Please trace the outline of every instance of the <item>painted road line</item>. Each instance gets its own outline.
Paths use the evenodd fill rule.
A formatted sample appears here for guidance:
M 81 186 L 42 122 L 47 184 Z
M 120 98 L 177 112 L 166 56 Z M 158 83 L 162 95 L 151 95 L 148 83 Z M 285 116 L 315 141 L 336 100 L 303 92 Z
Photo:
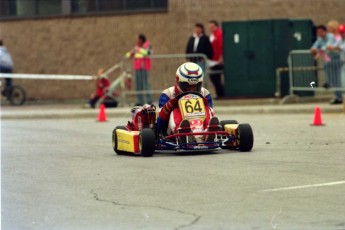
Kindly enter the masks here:
M 317 184 L 305 185 L 289 187 L 277 188 L 273 189 L 261 190 L 258 192 L 272 192 L 288 190 L 304 189 L 305 188 L 318 187 L 329 186 L 336 185 L 345 184 L 345 181 L 336 181 L 338 182 L 333 182 Z
M 0 76 L 0 78 L 6 78 L 25 79 L 38 79 L 57 80 L 92 80 L 96 78 L 94 76 L 82 75 L 72 75 L 52 74 L 23 74 L 17 73 L 19 74 L 13 74 L 1 73 Z

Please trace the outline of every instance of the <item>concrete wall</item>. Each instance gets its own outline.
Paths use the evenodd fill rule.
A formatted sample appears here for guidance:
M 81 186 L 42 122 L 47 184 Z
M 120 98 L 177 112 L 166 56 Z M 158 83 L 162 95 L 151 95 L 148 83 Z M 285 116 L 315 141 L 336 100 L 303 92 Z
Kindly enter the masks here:
M 344 23 L 345 19 L 344 11 L 345 7 L 345 0 L 197 0 L 170 0 L 168 12 L 162 13 L 153 13 L 84 17 L 68 17 L 44 19 L 1 21 L 0 24 L 2 37 L 6 45 L 12 54 L 15 64 L 15 72 L 26 73 L 71 74 L 94 74 L 99 67 L 108 67 L 119 61 L 125 52 L 132 47 L 138 33 L 145 33 L 153 45 L 155 53 L 159 54 L 166 53 L 184 53 L 186 41 L 190 35 L 194 22 L 201 22 L 207 24 L 208 20 L 215 19 L 220 21 L 258 19 L 285 18 L 311 18 L 316 24 L 325 23 L 330 19 L 336 19 Z M 47 99 L 79 98 L 88 97 L 94 86 L 93 82 L 33 80 L 16 80 L 16 84 L 24 85 L 30 98 Z

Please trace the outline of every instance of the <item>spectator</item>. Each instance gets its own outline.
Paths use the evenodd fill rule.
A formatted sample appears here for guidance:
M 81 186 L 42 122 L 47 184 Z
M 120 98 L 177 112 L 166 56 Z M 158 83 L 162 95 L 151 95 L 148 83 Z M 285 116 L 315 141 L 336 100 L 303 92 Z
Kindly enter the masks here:
M 0 40 L 0 73 L 12 73 L 14 65 L 13 66 L 13 61 L 10 54 L 4 44 L 1 38 Z M 12 87 L 12 79 L 10 78 L 5 78 L 6 84 L 5 83 L 5 88 L 2 93 L 2 95 L 7 96 L 10 91 Z
M 126 58 L 134 58 L 134 63 L 133 67 L 135 71 L 136 89 L 138 91 L 147 91 L 143 94 L 140 92 L 136 95 L 138 100 L 135 106 L 139 106 L 144 104 L 144 100 L 143 96 L 146 96 L 146 101 L 148 104 L 152 104 L 152 96 L 150 92 L 150 86 L 148 80 L 149 76 L 149 72 L 151 69 L 151 60 L 149 56 L 152 52 L 152 48 L 150 44 L 147 40 L 145 35 L 139 34 L 137 39 L 136 46 L 130 51 L 126 53 Z
M 194 34 L 189 38 L 186 49 L 186 53 L 189 54 L 205 54 L 209 60 L 210 59 L 211 59 L 213 55 L 212 46 L 210 42 L 209 37 L 205 35 L 204 25 L 200 23 L 196 23 L 194 27 Z M 205 72 L 206 66 L 206 61 L 201 58 L 187 58 L 192 62 L 194 62 L 198 64 L 203 70 L 203 72 Z
M 339 26 L 339 22 L 335 20 L 332 20 L 328 22 L 327 26 L 327 30 L 328 32 L 333 34 L 335 37 L 335 39 L 337 42 L 341 40 L 342 39 L 341 36 L 338 31 Z
M 326 64 L 327 63 L 330 61 L 330 57 L 327 55 L 326 50 L 327 47 L 332 45 L 335 44 L 335 38 L 333 34 L 329 33 L 327 33 L 327 30 L 325 26 L 324 25 L 320 25 L 316 27 L 317 39 L 314 43 L 310 50 L 316 59 L 322 57 Z
M 339 55 L 335 53 L 330 53 L 329 47 L 334 46 L 336 42 L 334 34 L 330 33 L 327 33 L 327 28 L 323 25 L 318 25 L 317 28 L 317 39 L 310 50 L 313 55 L 314 55 L 315 59 L 322 58 L 324 62 L 324 68 L 326 76 L 326 81 L 324 85 L 325 88 L 329 88 L 331 86 L 335 87 L 339 85 L 338 83 L 340 78 L 340 71 L 339 73 L 340 68 L 338 67 L 339 63 Z M 330 101 L 331 104 L 337 104 L 341 103 L 341 99 L 339 97 L 339 92 L 335 92 L 335 98 Z
M 213 55 L 211 65 L 211 71 L 210 78 L 215 88 L 217 96 L 215 99 L 218 99 L 224 97 L 224 91 L 221 77 L 221 73 L 223 69 L 223 41 L 222 32 L 217 21 L 213 20 L 209 21 L 209 28 L 211 32 L 210 39 L 212 45 L 213 51 Z
M 89 101 L 89 103 L 90 107 L 95 108 L 96 105 L 99 99 L 105 96 L 107 88 L 110 86 L 110 82 L 106 75 L 103 75 L 104 71 L 105 72 L 102 68 L 98 70 L 97 74 L 96 85 L 96 89 L 95 93 L 91 94 Z
M 341 87 L 341 72 L 342 64 L 340 59 L 340 55 L 338 51 L 333 51 L 332 53 L 332 47 L 336 44 L 334 44 L 327 47 L 329 52 L 330 51 L 329 55 L 331 60 L 330 59 L 329 65 L 327 70 L 332 77 L 332 81 L 331 83 L 332 87 Z M 341 37 L 338 31 L 339 23 L 339 22 L 335 20 L 332 20 L 328 22 L 327 27 L 328 32 L 334 35 L 335 41 L 335 42 L 339 42 L 341 39 Z M 329 103 L 334 104 L 338 104 L 342 103 L 342 91 L 336 91 L 335 94 L 335 98 Z
M 345 24 L 343 25 L 339 25 L 338 29 L 338 33 L 339 33 L 341 39 L 332 47 L 331 45 L 329 48 L 330 50 L 339 51 L 340 53 L 340 58 L 342 67 L 341 72 L 341 78 L 340 83 L 341 81 L 341 87 L 345 88 Z M 343 99 L 342 95 L 343 97 L 342 91 L 339 91 L 339 96 L 342 101 Z
M 341 77 L 342 87 L 345 88 L 345 24 L 343 24 L 339 26 L 338 31 L 340 34 L 342 39 L 338 42 L 337 46 L 340 51 L 341 60 L 343 65 L 342 64 L 342 68 Z

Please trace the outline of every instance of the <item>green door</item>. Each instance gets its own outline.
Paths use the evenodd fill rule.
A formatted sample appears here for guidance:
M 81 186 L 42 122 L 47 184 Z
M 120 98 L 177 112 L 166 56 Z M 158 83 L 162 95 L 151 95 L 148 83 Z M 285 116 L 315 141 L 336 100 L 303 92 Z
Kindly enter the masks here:
M 274 94 L 275 84 L 272 80 L 274 62 L 273 50 L 274 48 L 274 39 L 272 31 L 272 21 L 253 21 L 248 24 L 249 28 L 248 45 L 249 49 L 253 54 L 254 56 L 248 57 L 249 61 L 249 79 L 251 80 L 250 84 L 243 83 L 243 87 L 249 86 L 247 96 L 271 96 Z
M 234 97 L 255 96 L 255 97 L 270 96 L 274 95 L 274 89 L 275 85 L 272 81 L 273 67 L 273 45 L 272 22 L 265 20 L 259 20 L 261 21 L 238 22 L 227 22 L 223 23 L 224 49 L 224 62 L 225 90 L 226 96 Z
M 290 41 L 290 45 L 289 50 L 308 50 L 312 46 L 313 40 L 313 22 L 308 19 L 296 19 L 290 20 L 291 26 Z M 310 83 L 314 81 L 318 85 L 317 76 L 317 71 L 310 71 L 302 72 L 294 71 L 292 76 L 296 79 L 295 86 L 309 87 Z M 299 57 L 297 57 L 292 60 L 295 67 L 312 66 L 316 66 L 316 63 L 314 59 L 311 55 L 302 55 Z M 289 86 L 288 78 L 288 74 L 284 74 L 286 75 L 282 75 L 281 83 L 281 88 L 282 96 L 288 94 Z M 300 96 L 313 96 L 315 92 L 309 91 L 298 91 L 294 93 Z
M 291 31 L 292 34 L 290 48 L 294 50 L 303 49 L 308 49 L 312 46 L 313 40 L 313 23 L 311 20 L 307 19 L 292 19 L 294 20 L 290 20 L 291 26 L 292 26 Z
M 275 60 L 274 67 L 275 70 L 281 67 L 288 67 L 288 56 L 291 49 L 291 42 L 293 30 L 293 25 L 290 20 L 274 20 L 273 24 L 274 36 L 274 56 L 275 54 L 274 62 Z M 289 92 L 289 77 L 288 72 L 282 72 L 280 75 L 280 95 L 283 96 L 287 95 Z M 276 83 L 276 75 L 274 80 Z
M 307 49 L 311 46 L 312 34 L 312 22 L 309 20 L 274 19 L 276 20 L 261 20 L 233 22 L 223 22 L 224 52 L 224 77 L 225 95 L 231 97 L 273 97 L 276 91 L 276 69 L 279 67 L 288 67 L 287 61 L 290 50 L 297 49 Z M 286 74 L 281 78 L 281 91 L 284 96 L 288 91 L 288 78 Z
M 238 84 L 244 84 L 244 82 L 249 82 L 249 61 L 248 56 L 250 55 L 248 52 L 248 36 L 247 27 L 246 23 L 240 22 L 229 22 L 223 24 L 223 50 L 229 51 L 223 53 L 224 65 L 224 72 L 228 74 L 224 74 L 224 84 L 225 92 L 226 96 L 237 96 L 242 93 Z

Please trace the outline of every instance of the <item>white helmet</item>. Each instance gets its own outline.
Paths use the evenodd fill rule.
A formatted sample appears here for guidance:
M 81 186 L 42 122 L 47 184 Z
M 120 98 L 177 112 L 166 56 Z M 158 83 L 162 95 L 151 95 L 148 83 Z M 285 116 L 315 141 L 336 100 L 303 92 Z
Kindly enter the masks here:
M 177 83 L 180 90 L 180 91 L 184 92 L 191 91 L 200 92 L 201 90 L 204 75 L 203 71 L 199 65 L 195 63 L 190 62 L 186 62 L 180 66 L 179 67 L 176 72 Z

